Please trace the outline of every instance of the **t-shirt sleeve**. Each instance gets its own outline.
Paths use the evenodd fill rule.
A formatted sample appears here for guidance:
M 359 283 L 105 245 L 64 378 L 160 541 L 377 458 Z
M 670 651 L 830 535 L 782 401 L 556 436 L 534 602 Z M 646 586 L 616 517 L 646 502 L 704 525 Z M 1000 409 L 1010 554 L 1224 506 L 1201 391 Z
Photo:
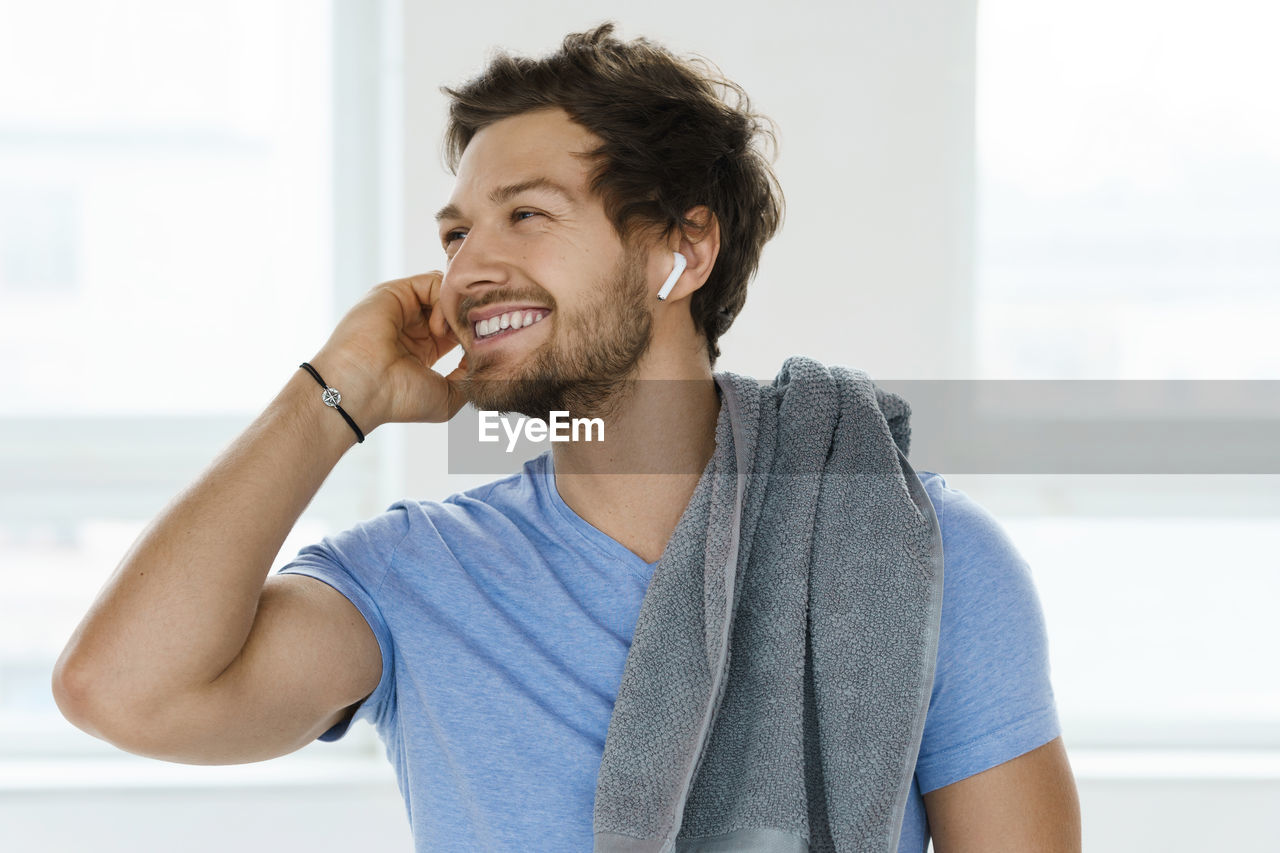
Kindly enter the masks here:
M 948 487 L 942 477 L 929 471 L 921 474 L 939 517 L 944 547 L 944 590 L 937 667 L 916 770 L 920 792 L 927 793 L 1003 763 L 1052 741 L 1061 734 L 1050 678 L 1046 626 L 1029 567 L 993 516 L 962 491 Z
M 301 549 L 295 558 L 279 570 L 276 574 L 301 574 L 324 582 L 345 596 L 361 613 L 376 637 L 382 657 L 382 674 L 377 687 L 357 708 L 350 720 L 339 722 L 317 738 L 322 741 L 336 741 L 345 735 L 352 721 L 364 718 L 376 725 L 388 714 L 394 689 L 394 645 L 391 633 L 378 602 L 382 583 L 394 561 L 395 553 L 408 534 L 408 519 L 404 507 L 398 503 L 381 515 Z

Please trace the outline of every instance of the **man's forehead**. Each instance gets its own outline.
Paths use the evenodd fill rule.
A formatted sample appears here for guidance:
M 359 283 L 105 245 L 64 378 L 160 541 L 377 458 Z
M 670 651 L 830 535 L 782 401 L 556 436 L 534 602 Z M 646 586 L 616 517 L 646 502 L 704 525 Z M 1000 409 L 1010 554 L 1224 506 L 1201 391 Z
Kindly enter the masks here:
M 488 199 L 496 204 L 507 200 L 517 190 L 537 189 L 556 193 L 571 201 L 580 201 L 586 193 L 591 161 L 586 155 L 599 146 L 601 140 L 584 127 L 571 120 L 565 111 L 557 108 L 536 110 L 503 119 L 481 129 L 472 139 L 460 159 L 453 198 L 445 210 L 456 206 L 462 198 Z
M 566 154 L 570 151 L 585 151 L 593 148 L 602 141 L 586 127 L 573 120 L 565 109 L 557 107 L 530 110 L 500 119 L 479 129 L 468 144 L 462 158 L 464 162 L 469 154 L 490 149 L 516 156 L 521 154 L 540 155 L 556 152 Z

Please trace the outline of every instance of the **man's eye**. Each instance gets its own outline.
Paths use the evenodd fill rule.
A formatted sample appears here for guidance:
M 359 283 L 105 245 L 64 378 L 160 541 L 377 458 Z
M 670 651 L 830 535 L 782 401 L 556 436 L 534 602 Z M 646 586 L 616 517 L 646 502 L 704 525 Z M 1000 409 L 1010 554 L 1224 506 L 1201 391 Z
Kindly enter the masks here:
M 446 233 L 442 238 L 442 244 L 446 249 L 455 241 L 462 239 L 466 236 L 466 232 L 462 230 L 453 230 Z M 528 217 L 541 215 L 539 211 L 523 210 L 516 210 L 511 215 L 512 221 L 523 221 Z

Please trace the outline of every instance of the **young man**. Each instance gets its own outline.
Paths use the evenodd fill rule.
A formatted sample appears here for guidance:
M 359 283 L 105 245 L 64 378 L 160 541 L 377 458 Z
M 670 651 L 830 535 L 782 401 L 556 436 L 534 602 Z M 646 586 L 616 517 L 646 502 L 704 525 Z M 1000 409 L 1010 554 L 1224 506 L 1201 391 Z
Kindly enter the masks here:
M 739 89 L 643 40 L 621 43 L 608 25 L 567 38 L 558 53 L 539 61 L 501 57 L 453 97 L 447 144 L 457 184 L 438 216 L 447 269 L 381 284 L 345 316 L 321 351 L 227 452 L 142 534 L 70 641 L 55 671 L 55 697 L 74 724 L 133 753 L 186 763 L 244 763 L 285 755 L 317 739 L 335 740 L 360 716 L 375 723 L 399 778 L 418 849 L 522 850 L 657 849 L 601 832 L 603 804 L 623 801 L 604 782 L 637 769 L 610 758 L 619 707 L 636 695 L 624 678 L 642 604 L 689 513 L 742 411 L 733 384 L 713 373 L 718 339 L 741 308 L 762 247 L 781 223 L 781 193 L 757 145 L 764 128 Z M 931 834 L 936 852 L 1079 850 L 1079 809 L 1048 682 L 1045 630 L 1026 566 L 990 516 L 934 473 L 919 475 L 946 558 L 943 584 L 916 735 L 887 845 L 831 841 L 841 791 L 822 789 L 820 762 L 834 779 L 833 756 L 806 761 L 801 794 L 828 804 L 808 807 L 807 830 L 762 837 L 748 822 L 715 840 L 713 849 L 925 849 Z M 305 549 L 275 577 L 265 576 L 286 535 L 341 455 L 383 422 L 447 422 L 469 399 L 476 407 L 545 418 L 552 410 L 602 418 L 607 442 L 558 444 L 514 475 L 442 501 L 400 501 L 382 515 Z M 341 417 L 319 400 L 318 379 L 341 390 Z M 466 355 L 447 377 L 430 368 L 457 345 Z M 661 406 L 642 405 L 641 380 L 662 385 Z M 759 768 L 730 749 L 724 755 L 747 776 Z M 725 708 L 746 677 L 729 669 Z M 703 808 L 695 793 L 685 814 L 730 819 Z M 738 92 L 736 107 L 719 99 L 717 84 Z M 720 772 L 713 757 L 698 780 Z

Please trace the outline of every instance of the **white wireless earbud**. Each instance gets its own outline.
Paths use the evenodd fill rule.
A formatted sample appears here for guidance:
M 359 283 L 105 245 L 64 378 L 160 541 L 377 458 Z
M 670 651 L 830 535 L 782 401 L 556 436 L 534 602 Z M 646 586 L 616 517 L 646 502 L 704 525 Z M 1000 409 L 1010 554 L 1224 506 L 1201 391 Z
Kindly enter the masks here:
M 674 252 L 674 263 L 672 271 L 660 289 L 657 295 L 658 299 L 664 301 L 670 293 L 676 282 L 687 266 L 687 260 L 680 252 Z

